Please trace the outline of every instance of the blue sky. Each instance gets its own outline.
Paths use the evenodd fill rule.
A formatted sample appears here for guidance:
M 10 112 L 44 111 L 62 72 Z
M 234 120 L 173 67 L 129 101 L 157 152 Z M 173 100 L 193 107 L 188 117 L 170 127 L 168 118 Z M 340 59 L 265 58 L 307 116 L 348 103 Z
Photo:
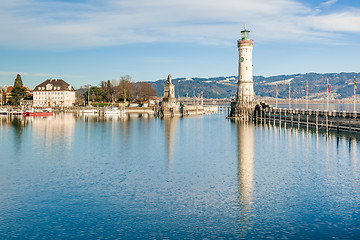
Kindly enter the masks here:
M 104 80 L 118 79 L 123 75 L 131 75 L 135 81 L 150 81 L 166 78 L 170 73 L 175 77 L 206 77 L 229 76 L 237 74 L 238 54 L 236 43 L 245 22 L 254 41 L 253 62 L 255 75 L 271 76 L 275 75 L 314 72 L 322 73 L 333 72 L 360 72 L 360 1 L 341 0 L 199 0 L 59 0 L 0 0 L 0 86 L 12 85 L 17 73 L 22 74 L 24 84 L 32 88 L 48 78 L 61 78 L 78 88 L 90 82 L 93 86 Z

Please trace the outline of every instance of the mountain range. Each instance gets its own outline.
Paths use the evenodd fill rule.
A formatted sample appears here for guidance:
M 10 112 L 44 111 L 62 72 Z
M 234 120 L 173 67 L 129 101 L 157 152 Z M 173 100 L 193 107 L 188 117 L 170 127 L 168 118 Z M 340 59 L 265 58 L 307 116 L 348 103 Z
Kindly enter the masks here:
M 327 97 L 328 85 L 329 81 L 330 93 L 330 99 L 341 99 L 353 97 L 354 91 L 354 76 L 358 85 L 360 82 L 360 73 L 351 72 L 347 73 L 313 73 L 286 75 L 280 75 L 268 77 L 260 76 L 253 76 L 255 96 L 264 97 L 276 97 L 276 88 L 277 86 L 279 98 L 289 98 L 289 83 L 290 85 L 291 98 L 306 98 L 306 86 L 308 82 L 309 99 L 321 99 Z M 237 76 L 231 76 L 227 77 L 199 78 L 176 78 L 171 81 L 175 86 L 176 97 L 198 96 L 203 93 L 204 98 L 231 98 L 236 95 L 237 85 Z M 163 79 L 155 81 L 149 82 L 157 92 L 158 96 L 162 96 L 166 79 Z

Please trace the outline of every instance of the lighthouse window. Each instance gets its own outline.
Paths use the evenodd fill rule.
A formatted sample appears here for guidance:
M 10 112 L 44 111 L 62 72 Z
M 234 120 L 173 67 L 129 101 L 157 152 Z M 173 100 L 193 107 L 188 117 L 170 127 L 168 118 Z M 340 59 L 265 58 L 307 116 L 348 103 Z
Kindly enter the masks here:
M 246 67 L 246 70 L 248 70 L 248 67 Z

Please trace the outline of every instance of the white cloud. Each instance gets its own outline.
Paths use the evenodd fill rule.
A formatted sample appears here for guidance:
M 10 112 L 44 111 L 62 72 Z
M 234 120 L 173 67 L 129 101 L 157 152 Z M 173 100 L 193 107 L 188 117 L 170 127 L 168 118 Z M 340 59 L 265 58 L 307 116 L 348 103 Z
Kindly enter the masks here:
M 303 41 L 323 40 L 328 42 L 342 40 L 340 35 L 348 32 L 360 33 L 359 25 L 360 20 L 359 9 L 330 13 L 325 15 L 308 7 L 300 2 L 292 0 L 221 0 L 117 0 L 106 0 L 100 1 L 90 0 L 80 3 L 32 0 L 1 0 L 0 5 L 0 31 L 5 34 L 0 34 L 0 45 L 27 48 L 70 48 L 117 45 L 142 42 L 188 42 L 202 44 L 233 44 L 234 39 L 238 37 L 245 22 L 252 31 L 252 35 L 257 41 L 280 40 Z M 326 7 L 336 3 L 336 0 L 331 0 L 321 4 Z
M 320 4 L 320 7 L 329 7 L 333 5 L 339 1 L 337 0 L 329 0 Z

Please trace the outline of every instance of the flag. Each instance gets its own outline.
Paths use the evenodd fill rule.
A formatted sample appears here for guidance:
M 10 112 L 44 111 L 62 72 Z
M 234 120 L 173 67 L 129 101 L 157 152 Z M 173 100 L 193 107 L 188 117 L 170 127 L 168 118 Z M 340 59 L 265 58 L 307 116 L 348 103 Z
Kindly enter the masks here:
M 309 93 L 308 84 L 306 84 L 306 89 L 308 95 Z
M 278 97 L 278 89 L 276 84 L 276 94 Z
M 356 79 L 354 75 L 354 77 L 354 87 L 357 92 Z
M 328 93 L 330 93 L 330 86 L 328 84 Z

